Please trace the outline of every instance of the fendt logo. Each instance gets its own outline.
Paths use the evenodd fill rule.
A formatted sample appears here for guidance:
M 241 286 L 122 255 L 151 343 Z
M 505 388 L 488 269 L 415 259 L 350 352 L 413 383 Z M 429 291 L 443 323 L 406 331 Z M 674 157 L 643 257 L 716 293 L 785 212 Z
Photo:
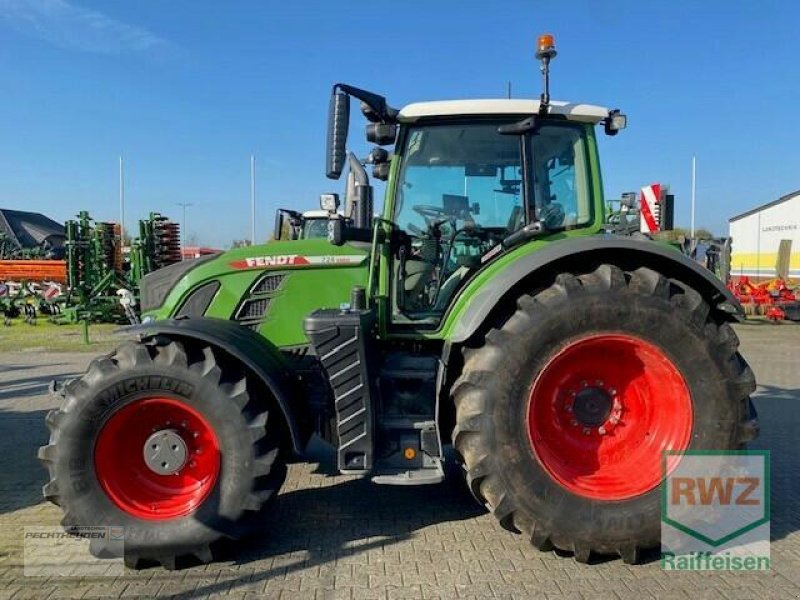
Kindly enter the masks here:
M 265 269 L 276 268 L 324 267 L 337 266 L 354 266 L 361 265 L 367 258 L 367 254 L 357 255 L 326 255 L 316 256 L 294 255 L 277 255 L 248 257 L 230 262 L 230 266 L 235 269 L 246 269 L 261 268 Z
M 248 268 L 259 267 L 286 266 L 293 266 L 297 264 L 298 258 L 301 258 L 300 264 L 308 264 L 307 261 L 297 255 L 277 255 L 273 256 L 246 257 L 243 261 L 236 261 L 236 265 Z
M 769 453 L 765 451 L 690 451 L 666 453 L 664 461 L 665 478 L 662 487 L 662 568 L 669 570 L 764 570 L 770 567 L 769 540 Z

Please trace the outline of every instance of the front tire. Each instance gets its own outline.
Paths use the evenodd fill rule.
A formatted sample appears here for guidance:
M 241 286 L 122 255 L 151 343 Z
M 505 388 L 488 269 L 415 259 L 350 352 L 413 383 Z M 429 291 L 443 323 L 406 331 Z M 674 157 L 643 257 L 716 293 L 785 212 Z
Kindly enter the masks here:
M 526 534 L 538 549 L 572 551 L 578 561 L 587 562 L 592 553 L 620 555 L 626 562 L 638 562 L 641 550 L 659 546 L 661 461 L 664 450 L 711 449 L 738 449 L 758 432 L 749 394 L 756 388 L 752 372 L 738 352 L 738 338 L 694 289 L 644 267 L 628 273 L 612 265 L 602 265 L 590 274 L 560 274 L 553 285 L 535 294 L 519 297 L 517 311 L 487 333 L 481 346 L 464 350 L 464 369 L 451 390 L 457 412 L 453 443 L 463 460 L 471 492 L 496 515 L 503 527 Z
M 44 487 L 44 496 L 64 509 L 63 526 L 123 526 L 125 530 L 125 563 L 132 567 L 157 561 L 169 569 L 191 561 L 207 562 L 212 560 L 211 544 L 223 537 L 236 539 L 247 533 L 255 514 L 276 494 L 287 474 L 280 448 L 280 419 L 268 419 L 269 403 L 252 396 L 253 384 L 240 366 L 222 360 L 210 346 L 187 346 L 175 340 L 126 343 L 108 357 L 95 359 L 84 376 L 64 386 L 62 407 L 49 413 L 46 420 L 51 432 L 50 443 L 39 450 L 39 457 L 49 470 L 50 480 Z M 91 544 L 93 554 L 103 555 L 102 541 Z

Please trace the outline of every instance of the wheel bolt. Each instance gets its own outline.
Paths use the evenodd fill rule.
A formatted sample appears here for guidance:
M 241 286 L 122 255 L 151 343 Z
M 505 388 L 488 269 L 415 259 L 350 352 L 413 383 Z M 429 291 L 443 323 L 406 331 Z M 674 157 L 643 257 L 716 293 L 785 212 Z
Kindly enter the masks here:
M 195 439 L 199 437 L 199 432 L 195 431 L 196 432 L 192 432 L 192 435 Z
M 581 381 L 581 387 L 588 387 L 588 382 L 586 381 Z
M 567 403 L 564 407 L 565 411 L 570 412 L 572 411 L 572 405 L 568 404 Z
M 583 434 L 588 436 L 590 433 L 590 429 L 588 428 L 584 428 L 583 430 Z
M 617 391 L 616 388 L 611 387 L 608 391 L 610 395 L 615 396 L 617 395 Z
M 188 466 L 191 468 L 197 467 L 196 466 L 197 462 L 193 460 L 191 461 L 190 461 Z
M 572 426 L 577 426 L 578 424 L 577 420 L 572 420 L 571 423 Z
M 606 434 L 606 430 L 605 427 L 601 426 L 600 428 L 599 426 L 598 432 L 600 435 L 604 435 Z
M 604 384 L 602 380 L 596 380 L 595 383 L 595 385 L 599 387 L 603 387 Z

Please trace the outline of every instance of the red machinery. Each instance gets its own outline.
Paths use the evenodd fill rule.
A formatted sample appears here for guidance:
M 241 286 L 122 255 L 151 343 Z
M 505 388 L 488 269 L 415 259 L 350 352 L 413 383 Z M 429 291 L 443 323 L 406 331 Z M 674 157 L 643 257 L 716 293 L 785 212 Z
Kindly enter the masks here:
M 779 321 L 787 318 L 787 313 L 794 315 L 800 311 L 800 303 L 795 292 L 788 286 L 785 280 L 779 278 L 756 284 L 752 283 L 747 276 L 741 276 L 737 282 L 731 281 L 728 287 L 742 304 L 748 314 L 756 314 L 763 315 L 773 321 Z
M 0 281 L 51 281 L 59 283 L 66 283 L 66 263 L 62 260 L 0 260 Z

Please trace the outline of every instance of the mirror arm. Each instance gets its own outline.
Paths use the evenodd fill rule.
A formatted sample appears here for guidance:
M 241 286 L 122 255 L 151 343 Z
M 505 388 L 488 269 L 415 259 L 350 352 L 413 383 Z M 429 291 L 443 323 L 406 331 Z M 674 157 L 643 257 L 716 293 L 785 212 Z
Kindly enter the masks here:
M 334 85 L 334 93 L 337 89 L 347 94 L 358 99 L 366 104 L 376 113 L 383 123 L 396 123 L 399 115 L 399 110 L 388 105 L 385 97 L 344 83 L 338 83 Z

